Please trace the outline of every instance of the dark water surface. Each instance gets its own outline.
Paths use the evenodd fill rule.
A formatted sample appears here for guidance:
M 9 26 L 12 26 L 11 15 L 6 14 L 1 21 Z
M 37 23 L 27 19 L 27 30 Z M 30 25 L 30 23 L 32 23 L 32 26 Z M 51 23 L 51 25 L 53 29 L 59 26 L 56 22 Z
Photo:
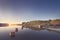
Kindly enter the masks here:
M 33 29 L 29 28 L 23 28 L 20 26 L 21 27 L 0 27 L 0 40 L 60 40 L 60 32 L 52 31 L 53 30 L 41 29 L 37 29 L 31 28 Z M 15 32 L 14 34 L 16 35 L 12 37 L 9 35 L 11 33 L 9 32 Z M 16 28 L 18 28 L 18 31 L 16 32 L 15 33 Z

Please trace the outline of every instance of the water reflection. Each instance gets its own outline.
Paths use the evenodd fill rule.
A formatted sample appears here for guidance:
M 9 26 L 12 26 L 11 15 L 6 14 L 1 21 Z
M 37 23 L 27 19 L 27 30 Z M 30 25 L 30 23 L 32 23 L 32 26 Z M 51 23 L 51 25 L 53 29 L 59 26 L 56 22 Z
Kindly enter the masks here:
M 31 29 L 32 30 L 38 31 L 47 29 L 43 27 L 37 28 L 39 27 L 22 27 L 22 29 L 27 28 Z
M 60 33 L 60 31 L 55 30 L 47 29 L 49 32 L 53 32 Z
M 27 28 L 31 29 L 32 30 L 39 31 L 44 30 L 48 30 L 49 32 L 53 32 L 60 33 L 60 31 L 48 29 L 49 28 L 40 27 L 42 28 L 30 27 L 22 27 L 22 29 Z
M 10 39 L 10 40 L 27 40 L 27 39 L 29 40 L 30 38 L 31 40 L 50 40 L 50 39 L 52 40 L 54 39 L 57 40 L 60 39 L 60 34 L 57 33 L 60 33 L 60 32 L 57 31 L 55 30 L 49 30 L 47 28 L 43 28 L 43 27 L 39 28 L 38 27 L 15 27 L 15 28 L 6 28 L 4 29 L 6 31 L 6 33 L 4 31 L 2 31 L 3 34 L 1 35 L 1 32 L 0 32 L 0 40 L 7 40 Z M 35 30 L 35 31 L 32 31 L 32 30 Z M 3 29 L 1 28 L 0 30 Z M 21 29 L 23 29 L 22 31 Z M 5 39 L 3 39 L 4 37 Z M 37 31 L 39 31 L 37 32 Z M 55 32 L 57 32 L 55 33 Z M 7 35 L 7 34 L 9 34 Z M 7 30 L 6 30 L 7 29 Z M 3 32 L 4 32 L 4 33 Z M 5 34 L 6 34 L 6 35 Z M 2 37 L 3 36 L 3 37 Z M 58 38 L 57 38 L 58 37 Z

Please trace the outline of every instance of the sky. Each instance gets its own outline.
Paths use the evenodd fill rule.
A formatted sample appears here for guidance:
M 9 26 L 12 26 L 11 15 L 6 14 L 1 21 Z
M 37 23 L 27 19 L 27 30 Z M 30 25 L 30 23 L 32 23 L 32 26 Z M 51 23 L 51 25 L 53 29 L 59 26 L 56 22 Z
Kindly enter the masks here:
M 56 19 L 60 19 L 60 0 L 0 0 L 0 24 L 1 22 L 5 23 L 3 22 L 12 23 L 20 23 L 33 20 L 43 20 Z

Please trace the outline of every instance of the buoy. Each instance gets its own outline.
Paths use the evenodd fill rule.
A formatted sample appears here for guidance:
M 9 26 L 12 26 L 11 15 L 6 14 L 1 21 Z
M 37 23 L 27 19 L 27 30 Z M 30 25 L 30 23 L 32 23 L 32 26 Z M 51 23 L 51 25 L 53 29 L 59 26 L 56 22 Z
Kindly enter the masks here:
M 15 32 L 10 32 L 9 35 L 11 38 L 15 37 Z
M 18 28 L 17 29 L 16 27 L 15 32 L 18 32 Z

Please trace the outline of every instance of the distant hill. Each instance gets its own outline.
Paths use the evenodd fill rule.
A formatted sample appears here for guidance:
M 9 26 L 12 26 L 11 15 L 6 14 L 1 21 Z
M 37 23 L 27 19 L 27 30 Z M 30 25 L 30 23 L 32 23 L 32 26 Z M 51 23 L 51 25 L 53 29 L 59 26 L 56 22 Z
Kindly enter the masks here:
M 26 22 L 22 22 L 22 27 L 23 25 L 26 26 L 31 26 L 36 25 L 47 26 L 51 26 L 49 25 L 57 26 L 55 25 L 60 26 L 60 19 L 56 19 L 54 20 L 47 20 L 43 21 L 41 20 L 37 20 Z
M 55 19 L 57 20 L 51 20 L 50 24 L 55 25 L 60 25 L 60 19 Z
M 0 23 L 0 27 L 5 27 L 10 25 L 7 23 Z

